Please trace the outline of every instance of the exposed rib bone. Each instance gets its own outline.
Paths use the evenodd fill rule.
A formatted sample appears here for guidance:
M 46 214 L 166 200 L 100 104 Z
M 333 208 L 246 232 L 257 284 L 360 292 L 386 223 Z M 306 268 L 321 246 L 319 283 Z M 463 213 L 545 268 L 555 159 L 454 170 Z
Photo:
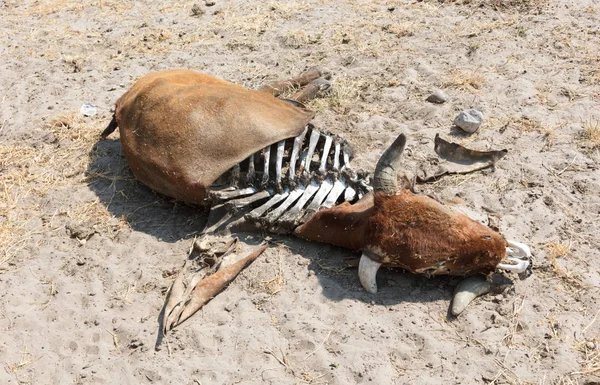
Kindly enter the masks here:
M 346 168 L 350 168 L 350 154 L 346 149 L 344 146 L 342 149 L 344 164 L 345 165 L 341 168 L 343 169 Z
M 326 164 L 328 156 L 332 143 L 333 138 L 330 136 L 325 136 L 325 142 L 322 155 L 321 156 L 319 171 L 322 175 L 326 173 Z
M 261 181 L 262 186 L 266 186 L 268 184 L 269 180 L 269 175 L 270 155 L 270 146 L 269 146 L 264 149 L 264 165 L 263 170 L 262 183 Z
M 336 141 L 335 146 L 334 154 L 334 158 L 333 163 L 334 161 L 333 168 L 335 170 L 339 170 L 340 164 L 340 157 L 341 143 Z
M 255 154 L 251 154 L 248 160 L 249 164 L 248 167 L 248 171 L 246 175 L 246 181 L 247 185 L 251 185 L 254 183 L 255 173 L 255 167 L 254 163 L 255 159 Z
M 317 193 L 307 208 L 308 210 L 317 211 L 321 205 L 321 204 L 333 187 L 333 183 L 328 178 L 322 182 L 320 187 Z
M 355 199 L 356 195 L 357 194 L 355 189 L 351 187 L 347 187 L 344 193 L 344 201 L 348 202 L 352 202 Z
M 285 140 L 278 142 L 277 147 L 276 169 L 276 182 L 277 186 L 281 186 L 282 169 L 284 152 L 285 144 Z
M 292 224 L 295 222 L 300 212 L 306 204 L 311 197 L 316 193 L 319 188 L 319 184 L 314 181 L 310 181 L 312 182 L 307 186 L 299 200 L 296 203 L 293 208 L 288 211 L 280 218 L 280 222 L 286 222 Z
M 301 134 L 294 139 L 294 142 L 291 156 L 289 164 L 289 178 L 292 182 L 295 178 L 296 168 L 296 163 L 306 134 L 308 129 L 308 125 Z
M 301 196 L 305 192 L 304 186 L 295 190 L 291 191 L 285 201 L 281 205 L 271 212 L 267 214 L 265 218 L 266 222 L 272 224 Z
M 381 263 L 374 261 L 363 253 L 360 260 L 359 264 L 358 273 L 360 282 L 364 289 L 368 292 L 373 294 L 377 293 L 377 288 L 376 275 Z
M 310 166 L 314 152 L 318 142 L 320 136 L 320 132 L 317 130 L 313 129 L 313 130 L 310 137 L 308 150 L 307 153 L 305 160 L 304 158 L 304 163 L 301 164 L 301 169 L 309 174 L 310 170 Z
M 245 197 L 237 199 L 231 200 L 225 203 L 225 206 L 228 211 L 235 211 L 239 210 L 239 209 L 267 198 L 271 196 L 271 191 L 265 190 L 252 195 Z
M 333 187 L 324 203 L 320 206 L 326 208 L 328 208 L 333 207 L 337 201 L 339 197 L 344 191 L 346 189 L 346 185 L 343 180 L 344 179 L 338 179 L 340 180 L 336 180 Z
M 224 191 L 215 191 L 211 192 L 211 196 L 215 199 L 220 201 L 224 201 L 249 195 L 256 193 L 257 189 L 253 187 L 248 187 L 248 188 L 232 190 Z
M 288 191 L 283 193 L 274 195 L 272 198 L 262 205 L 246 215 L 251 219 L 256 219 L 260 217 L 267 211 L 275 205 L 285 199 L 289 195 Z

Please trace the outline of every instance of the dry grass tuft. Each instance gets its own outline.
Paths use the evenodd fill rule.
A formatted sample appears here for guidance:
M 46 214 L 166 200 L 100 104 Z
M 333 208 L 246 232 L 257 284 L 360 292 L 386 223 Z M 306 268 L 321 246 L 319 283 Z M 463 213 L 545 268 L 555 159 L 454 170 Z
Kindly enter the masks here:
M 452 87 L 467 91 L 474 92 L 478 91 L 485 85 L 486 81 L 485 75 L 481 71 L 477 70 L 466 71 L 460 70 L 453 70 L 450 75 L 443 84 L 442 87 Z
M 576 349 L 583 354 L 584 357 L 582 361 L 579 362 L 581 366 L 581 370 L 570 374 L 575 375 L 592 375 L 600 373 L 600 339 L 592 339 L 590 340 L 584 341 L 577 345 Z
M 553 274 L 557 277 L 568 287 L 575 289 L 580 289 L 584 287 L 583 283 L 578 275 L 570 271 L 568 271 L 559 263 L 559 258 L 564 258 L 571 255 L 571 243 L 551 242 L 544 246 L 551 265 Z
M 335 79 L 331 93 L 324 98 L 316 99 L 307 103 L 308 108 L 318 112 L 322 112 L 328 110 L 333 110 L 337 112 L 342 112 L 350 105 L 359 99 L 363 88 L 365 87 L 365 83 L 357 80 L 345 78 L 344 77 Z
M 279 257 L 278 264 L 278 271 L 274 278 L 270 280 L 260 282 L 260 286 L 263 291 L 270 295 L 274 295 L 281 291 L 285 283 L 285 281 L 283 277 L 283 273 L 281 257 Z
M 461 5 L 469 5 L 475 8 L 485 7 L 486 8 L 491 8 L 498 11 L 511 12 L 541 12 L 548 4 L 549 0 L 436 0 L 440 3 L 451 3 Z
M 593 148 L 597 148 L 600 147 L 600 120 L 593 120 L 591 119 L 583 123 L 583 132 L 582 139 Z
M 282 42 L 284 46 L 291 48 L 295 48 L 295 49 L 304 47 L 308 45 L 311 41 L 311 39 L 307 32 L 303 30 L 293 30 L 287 32 L 282 38 Z

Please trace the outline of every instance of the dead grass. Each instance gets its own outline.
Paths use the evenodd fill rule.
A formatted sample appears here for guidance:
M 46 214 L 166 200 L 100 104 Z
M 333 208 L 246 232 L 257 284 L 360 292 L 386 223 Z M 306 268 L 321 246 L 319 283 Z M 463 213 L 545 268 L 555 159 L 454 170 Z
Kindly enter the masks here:
M 287 47 L 291 48 L 295 48 L 295 49 L 307 46 L 311 41 L 311 39 L 307 32 L 303 30 L 293 30 L 287 32 L 282 38 L 282 44 Z
M 548 4 L 548 0 L 436 0 L 440 3 L 450 3 L 460 5 L 467 5 L 474 9 L 483 7 L 487 8 L 491 8 L 498 11 L 511 12 L 539 12 L 546 8 Z
M 334 80 L 333 89 L 329 95 L 323 98 L 313 100 L 307 103 L 308 108 L 318 112 L 329 110 L 340 112 L 359 99 L 362 91 L 361 91 L 366 85 L 364 81 L 341 77 Z
M 462 70 L 454 69 L 450 74 L 444 82 L 441 88 L 447 87 L 451 87 L 472 92 L 476 92 L 482 89 L 486 82 L 485 75 L 479 70 Z
M 583 133 L 582 138 L 585 144 L 587 144 L 589 147 L 596 148 L 600 147 L 600 121 L 591 119 L 583 123 Z
M 571 243 L 549 242 L 543 247 L 546 251 L 546 255 L 549 260 L 554 276 L 560 279 L 566 287 L 576 290 L 582 289 L 584 286 L 580 277 L 575 272 L 566 270 L 560 262 L 559 259 L 567 257 L 571 255 Z
M 87 182 L 88 178 L 85 174 L 90 160 L 94 155 L 92 148 L 98 137 L 99 119 L 91 119 L 75 114 L 65 114 L 54 119 L 47 125 L 47 130 L 50 134 L 44 141 L 34 146 L 17 143 L 0 144 L 0 168 L 2 175 L 0 182 L 0 248 L 0 273 L 7 269 L 6 265 L 26 247 L 33 236 L 44 231 L 44 226 L 36 219 L 40 211 L 38 200 L 48 195 L 49 191 L 55 191 L 70 185 Z M 98 222 L 105 222 L 108 214 L 103 211 L 97 201 L 89 205 L 80 206 L 74 214 L 78 217 L 88 216 Z

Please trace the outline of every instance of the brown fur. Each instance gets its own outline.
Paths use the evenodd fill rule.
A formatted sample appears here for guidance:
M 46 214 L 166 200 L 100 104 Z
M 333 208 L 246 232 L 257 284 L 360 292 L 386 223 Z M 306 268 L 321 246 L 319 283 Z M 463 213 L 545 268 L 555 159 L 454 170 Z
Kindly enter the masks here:
M 373 199 L 363 201 L 359 204 L 353 205 L 344 204 L 320 212 L 296 230 L 296 235 L 305 239 L 323 242 L 353 249 L 367 249 L 372 257 L 385 264 L 401 267 L 412 272 L 434 275 L 463 275 L 492 272 L 505 255 L 506 240 L 500 234 L 428 197 L 416 195 L 407 190 L 402 190 L 396 195 L 376 193 Z
M 320 210 L 308 221 L 297 228 L 294 233 L 299 238 L 331 244 L 353 250 L 363 250 L 366 246 L 366 235 L 368 231 L 368 218 L 373 214 L 373 195 L 369 194 L 353 205 L 346 202 L 332 208 Z
M 294 106 L 274 97 L 269 92 L 248 90 L 238 85 L 190 70 L 170 70 L 152 73 L 141 78 L 116 103 L 115 118 L 120 130 L 123 149 L 131 168 L 138 179 L 156 191 L 189 203 L 202 203 L 208 188 L 216 179 L 234 165 L 245 159 L 253 153 L 275 142 L 299 135 L 315 113 Z

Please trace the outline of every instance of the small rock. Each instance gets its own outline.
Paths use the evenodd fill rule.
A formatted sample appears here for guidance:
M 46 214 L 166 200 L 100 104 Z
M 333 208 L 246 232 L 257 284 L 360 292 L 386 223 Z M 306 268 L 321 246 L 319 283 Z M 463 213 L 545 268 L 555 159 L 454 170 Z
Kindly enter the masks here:
M 230 312 L 234 310 L 237 306 L 237 303 L 233 302 L 229 302 L 231 303 L 226 304 L 224 308 L 226 310 L 224 311 Z
M 215 1 L 209 0 L 205 0 L 205 5 L 208 7 L 214 6 L 216 3 Z
M 483 116 L 482 112 L 474 109 L 466 110 L 458 114 L 454 121 L 455 125 L 464 131 L 468 133 L 474 133 L 480 126 L 483 120 Z
M 85 116 L 91 117 L 96 115 L 97 113 L 97 107 L 89 103 L 86 103 L 82 105 L 80 109 L 80 113 Z
M 449 98 L 447 94 L 443 91 L 439 89 L 437 89 L 428 97 L 427 97 L 426 101 L 433 103 L 440 104 L 447 102 Z
M 194 3 L 191 9 L 191 15 L 195 17 L 202 16 L 205 12 L 200 5 L 196 3 L 195 5 Z

